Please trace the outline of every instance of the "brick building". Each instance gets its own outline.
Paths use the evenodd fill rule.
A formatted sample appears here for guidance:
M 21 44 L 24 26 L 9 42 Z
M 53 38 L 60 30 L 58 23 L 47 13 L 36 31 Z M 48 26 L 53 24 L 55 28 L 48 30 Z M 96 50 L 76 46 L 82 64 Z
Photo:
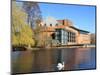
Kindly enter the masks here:
M 42 34 L 48 36 L 48 37 L 52 37 L 53 34 L 54 38 L 52 39 L 58 40 L 61 45 L 71 45 L 86 44 L 90 44 L 91 40 L 90 37 L 90 33 L 87 31 L 79 29 L 73 26 L 73 24 L 70 20 L 66 19 L 62 20 L 56 20 L 56 19 L 52 17 L 50 17 L 46 18 L 43 22 L 42 21 L 40 25 L 45 27 L 42 32 Z

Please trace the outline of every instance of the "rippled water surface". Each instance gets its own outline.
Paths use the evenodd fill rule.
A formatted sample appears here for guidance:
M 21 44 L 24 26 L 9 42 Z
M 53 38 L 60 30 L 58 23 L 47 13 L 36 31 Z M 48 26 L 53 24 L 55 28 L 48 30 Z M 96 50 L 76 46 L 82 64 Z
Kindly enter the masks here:
M 55 48 L 57 49 L 43 49 L 32 51 L 16 51 L 12 52 L 12 56 L 11 54 L 12 60 L 11 59 L 12 63 L 12 73 L 35 73 L 44 72 L 59 71 L 57 67 L 57 64 L 60 63 L 64 62 L 64 67 L 62 71 L 77 70 L 93 69 L 97 68 L 96 67 L 96 55 L 95 55 L 96 53 L 95 48 L 59 48 L 61 49 Z

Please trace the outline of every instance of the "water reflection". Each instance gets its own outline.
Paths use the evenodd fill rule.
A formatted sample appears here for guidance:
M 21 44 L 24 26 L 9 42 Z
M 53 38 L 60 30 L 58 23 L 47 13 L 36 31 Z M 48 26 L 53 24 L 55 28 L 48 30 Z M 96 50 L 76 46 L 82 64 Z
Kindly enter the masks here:
M 35 73 L 40 72 L 55 71 L 59 71 L 57 67 L 58 62 L 59 63 L 63 63 L 64 61 L 64 66 L 63 70 L 70 70 L 83 69 L 87 69 L 92 68 L 92 69 L 96 67 L 95 64 L 96 64 L 95 61 L 95 48 L 60 48 L 62 49 L 58 49 L 46 50 L 46 49 L 34 51 L 18 51 L 12 52 L 12 72 L 15 73 L 20 73 L 35 72 Z

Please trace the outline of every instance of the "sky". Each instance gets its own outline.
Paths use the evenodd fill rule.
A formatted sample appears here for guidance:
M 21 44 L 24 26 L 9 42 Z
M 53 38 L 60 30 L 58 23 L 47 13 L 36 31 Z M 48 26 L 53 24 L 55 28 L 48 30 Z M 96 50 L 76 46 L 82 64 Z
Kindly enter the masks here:
M 91 33 L 95 33 L 95 28 L 96 24 L 95 26 L 96 22 L 95 24 L 96 16 L 96 11 L 95 13 L 96 7 L 94 6 L 90 6 L 80 5 L 76 5 L 62 4 L 58 4 L 44 3 L 39 3 L 40 9 L 41 10 L 43 19 L 44 19 L 49 16 L 53 17 L 58 20 L 58 19 L 62 20 L 60 19 L 68 19 L 72 21 L 74 26 L 80 29 L 88 31 Z

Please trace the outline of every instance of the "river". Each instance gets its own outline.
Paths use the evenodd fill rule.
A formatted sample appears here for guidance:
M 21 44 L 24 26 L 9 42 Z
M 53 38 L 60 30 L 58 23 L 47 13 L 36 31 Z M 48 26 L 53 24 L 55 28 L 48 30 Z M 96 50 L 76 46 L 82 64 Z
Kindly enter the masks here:
M 32 51 L 29 50 L 25 51 L 13 51 L 11 54 L 11 65 L 12 73 L 16 73 L 14 74 L 21 73 L 34 73 L 49 72 L 64 71 L 82 70 L 95 69 L 96 69 L 96 49 L 94 48 L 55 48 L 51 49 L 43 49 Z M 64 62 L 64 68 L 62 70 L 58 70 L 57 65 L 59 63 L 61 63 Z

